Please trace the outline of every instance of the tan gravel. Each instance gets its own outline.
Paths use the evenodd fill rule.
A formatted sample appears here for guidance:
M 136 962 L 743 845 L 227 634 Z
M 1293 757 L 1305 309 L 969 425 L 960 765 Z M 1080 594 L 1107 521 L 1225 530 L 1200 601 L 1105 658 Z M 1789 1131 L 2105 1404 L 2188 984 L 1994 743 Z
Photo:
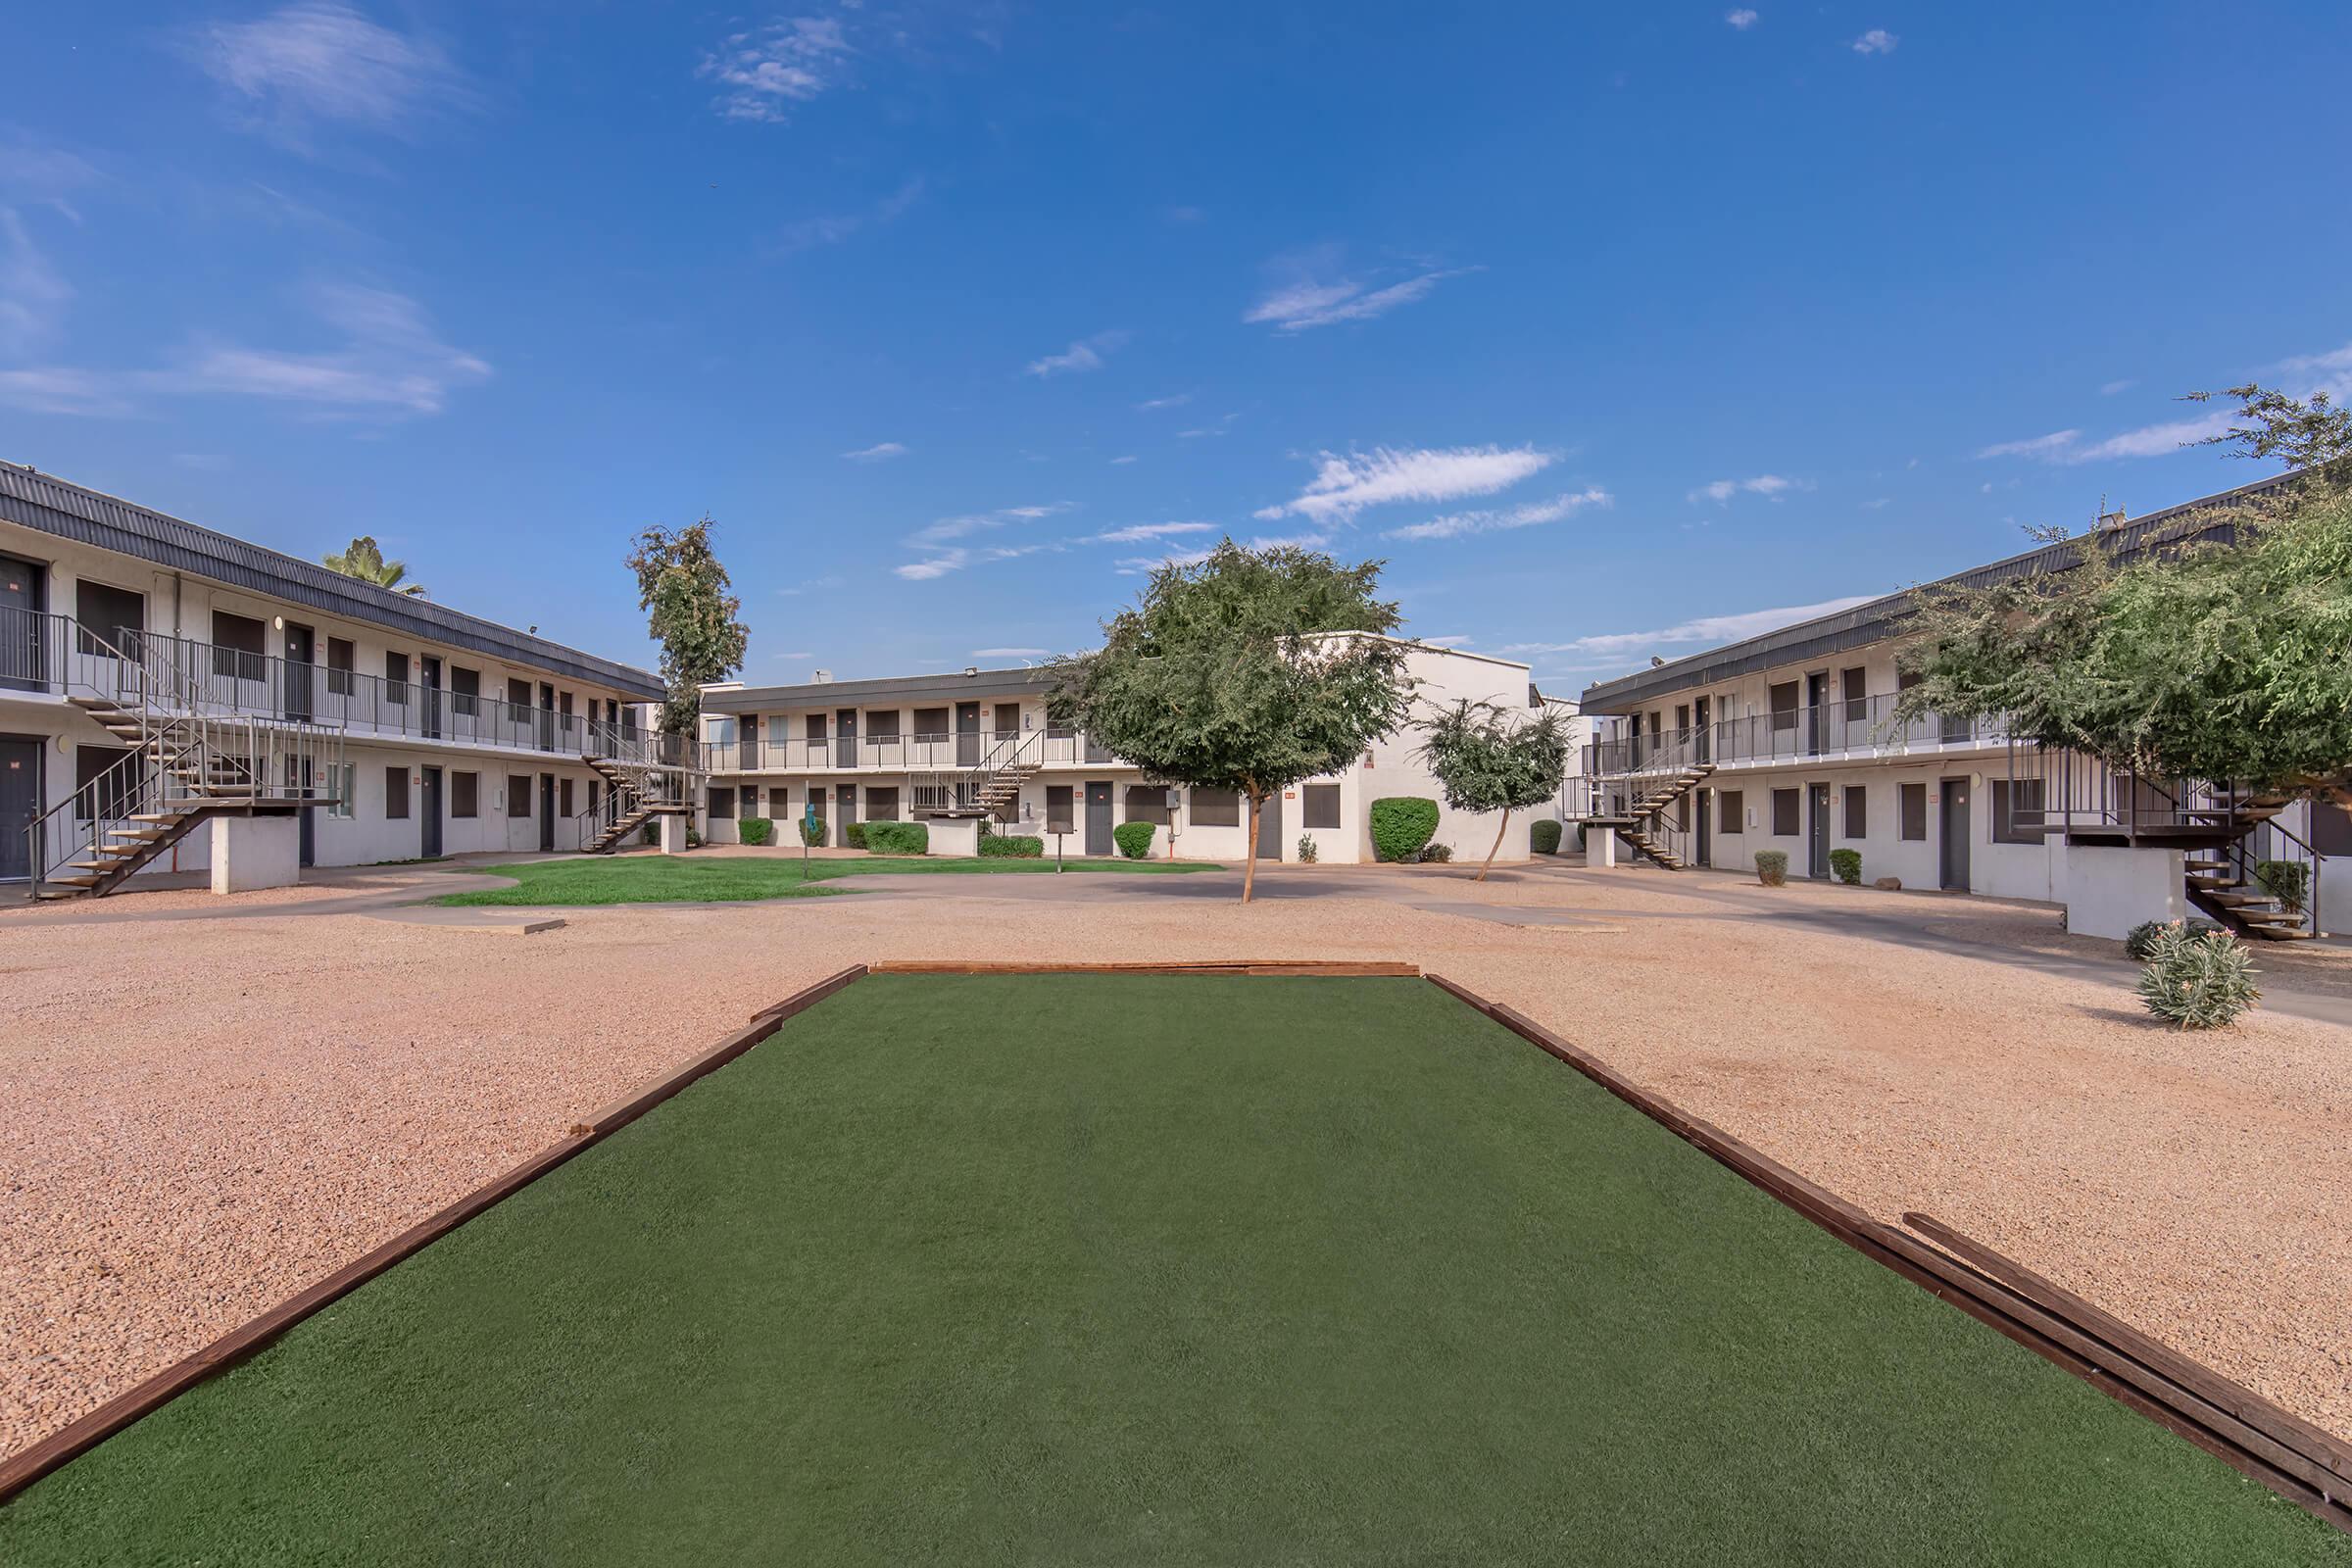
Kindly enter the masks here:
M 232 914 L 206 918 L 176 893 L 119 898 L 104 922 L 42 909 L 0 920 L 0 1451 L 17 1449 L 327 1272 L 560 1136 L 569 1125 L 807 982 L 853 962 L 888 956 L 1018 958 L 1360 957 L 1415 960 L 1520 1008 L 1644 1083 L 1885 1218 L 1921 1208 L 2053 1276 L 2162 1339 L 2343 1435 L 2352 1432 L 2352 1031 L 2272 1011 L 2220 1035 L 2182 1036 L 2141 1018 L 2121 976 L 2085 979 L 2016 961 L 2056 937 L 2053 912 L 2013 905 L 1790 887 L 1771 894 L 1722 878 L 1633 870 L 1419 875 L 1261 870 L 1270 897 L 1251 906 L 1091 879 L 1067 901 L 1026 879 L 925 878 L 921 890 L 702 908 L 573 909 L 564 930 L 522 939 L 302 907 L 322 892 L 241 896 Z M 1872 914 L 1889 923 L 1870 935 L 1769 918 L 1803 908 Z M 1955 954 L 1888 940 L 1887 929 L 1930 930 L 2001 946 Z M 1435 902 L 1585 924 L 1514 925 L 1413 906 Z M 414 888 L 439 873 L 405 869 L 357 884 Z

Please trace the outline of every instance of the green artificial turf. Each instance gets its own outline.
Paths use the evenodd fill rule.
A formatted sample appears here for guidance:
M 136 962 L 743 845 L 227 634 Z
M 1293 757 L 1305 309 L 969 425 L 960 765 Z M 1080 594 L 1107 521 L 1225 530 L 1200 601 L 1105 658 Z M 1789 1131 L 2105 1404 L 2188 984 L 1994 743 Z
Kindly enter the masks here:
M 445 895 L 429 901 L 439 906 L 554 906 L 666 902 L 738 902 L 823 895 L 840 891 L 820 884 L 862 875 L 908 873 L 939 874 L 1053 873 L 1057 867 L 1052 859 L 907 857 L 809 858 L 695 857 L 689 856 L 600 857 L 466 867 L 518 879 L 516 887 Z M 1065 862 L 1068 871 L 1177 874 L 1219 868 L 1203 862 L 1075 859 Z
M 0 1508 L 0 1561 L 16 1564 L 152 1562 L 1310 1564 L 2346 1564 L 2352 1540 L 1842 1246 L 1564 1067 L 1422 981 L 1328 978 L 874 976 L 821 1004 L 744 1057 Z

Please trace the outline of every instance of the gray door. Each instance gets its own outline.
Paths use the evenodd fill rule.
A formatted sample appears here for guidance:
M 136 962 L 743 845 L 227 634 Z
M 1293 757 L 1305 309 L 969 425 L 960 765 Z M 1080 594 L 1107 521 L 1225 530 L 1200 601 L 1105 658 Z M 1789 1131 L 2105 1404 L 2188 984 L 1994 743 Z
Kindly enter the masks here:
M 836 785 L 836 799 L 833 829 L 835 847 L 850 848 L 849 827 L 856 819 L 857 787 L 853 785 Z
M 423 655 L 420 659 L 422 693 L 422 734 L 436 738 L 442 734 L 443 662 L 437 657 Z
M 557 781 L 553 774 L 542 774 L 541 778 L 540 850 L 551 853 L 556 849 Z
M 1967 891 L 1971 885 L 1970 858 L 1971 844 L 1968 780 L 1962 778 L 1947 778 L 1940 781 L 1940 833 L 1939 887 L 1948 890 Z
M 852 709 L 837 710 L 834 732 L 835 765 L 846 768 L 858 765 L 858 730 L 857 710 Z
M 311 799 L 317 792 L 317 782 L 302 759 L 290 757 L 285 760 L 284 782 L 288 794 L 298 799 Z M 316 865 L 316 834 L 314 809 L 306 806 L 298 808 L 298 864 L 304 868 Z
M 1113 853 L 1112 820 L 1112 785 L 1106 781 L 1090 781 L 1085 786 L 1086 814 L 1085 833 L 1085 854 L 1092 856 L 1105 856 Z
M 283 707 L 286 717 L 308 721 L 314 714 L 315 634 L 311 627 L 288 622 L 283 631 Z
M 423 781 L 421 795 L 421 855 L 428 859 L 443 855 L 444 788 L 444 773 L 442 767 L 426 766 L 421 769 Z
M 1713 792 L 1701 789 L 1693 796 L 1696 814 L 1693 863 L 1702 866 L 1711 866 L 1711 832 L 1714 809 Z M 1701 700 L 1698 732 L 1702 737 L 1705 733 L 1703 719 L 1704 704 Z
M 1813 784 L 1807 789 L 1807 829 L 1808 874 L 1817 879 L 1826 879 L 1830 876 L 1831 788 L 1828 784 Z
M 1807 751 L 1809 755 L 1818 754 L 1824 747 L 1824 717 L 1827 700 L 1827 673 L 1811 673 L 1806 678 L 1805 692 Z
M 42 741 L 31 738 L 0 738 L 0 880 L 26 879 L 31 875 L 29 830 L 41 811 Z
M 47 677 L 43 624 L 43 578 L 41 568 L 30 563 L 0 555 L 0 689 L 41 690 Z
M 957 766 L 970 767 L 977 766 L 980 760 L 980 705 L 976 702 L 958 703 L 956 712 L 956 760 Z
M 1253 858 L 1281 860 L 1283 853 L 1282 795 L 1277 792 L 1268 797 L 1260 806 L 1258 831 L 1255 843 Z

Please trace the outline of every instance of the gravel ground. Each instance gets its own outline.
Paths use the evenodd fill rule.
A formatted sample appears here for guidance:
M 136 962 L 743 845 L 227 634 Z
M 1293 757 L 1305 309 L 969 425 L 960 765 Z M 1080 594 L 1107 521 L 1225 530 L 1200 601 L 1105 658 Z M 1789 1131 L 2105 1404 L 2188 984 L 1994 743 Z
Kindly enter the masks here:
M 442 872 L 415 867 L 197 908 L 210 895 L 163 893 L 0 918 L 0 965 L 12 1020 L 0 1049 L 0 1451 L 20 1448 L 455 1199 L 804 984 L 855 961 L 890 956 L 1015 958 L 1363 957 L 1413 960 L 1524 1010 L 1653 1089 L 1885 1218 L 1921 1208 L 1976 1236 L 2341 1435 L 2352 1426 L 2352 1041 L 2341 1027 L 2271 1012 L 2218 1035 L 2183 1036 L 2146 1021 L 2126 986 L 1901 940 L 1933 930 L 2030 951 L 2059 938 L 2053 911 L 1989 902 L 1792 887 L 1769 894 L 1730 878 L 1549 868 L 1474 885 L 1466 874 L 1285 867 L 1260 873 L 1261 901 L 1249 907 L 1212 896 L 1211 874 L 1054 892 L 1053 879 L 929 878 L 850 898 L 701 907 L 569 908 L 564 929 L 526 939 L 308 906 L 366 889 L 431 889 Z M 1771 920 L 1774 908 L 1868 914 L 1853 930 Z

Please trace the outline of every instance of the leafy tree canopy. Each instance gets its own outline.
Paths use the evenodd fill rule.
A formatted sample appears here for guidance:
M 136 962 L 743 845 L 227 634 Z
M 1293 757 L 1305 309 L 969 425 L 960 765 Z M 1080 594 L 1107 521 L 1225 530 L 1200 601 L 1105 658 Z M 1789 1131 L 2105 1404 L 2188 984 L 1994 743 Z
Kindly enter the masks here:
M 404 582 L 408 572 L 404 563 L 385 560 L 376 541 L 370 536 L 361 536 L 352 540 L 345 551 L 322 558 L 322 564 L 335 571 L 411 597 L 425 598 L 427 592 L 421 585 Z
M 668 694 L 659 726 L 666 734 L 693 735 L 700 715 L 700 685 L 726 679 L 742 667 L 748 642 L 748 627 L 738 618 L 740 600 L 730 592 L 730 578 L 710 548 L 714 520 L 706 515 L 696 523 L 673 532 L 658 525 L 644 529 L 626 563 L 640 584 L 641 608 L 649 612 L 649 631 L 662 645 L 661 672 Z
M 1565 715 L 1551 708 L 1531 719 L 1517 719 L 1495 705 L 1463 701 L 1437 710 L 1419 725 L 1425 740 L 1415 753 L 1438 780 L 1446 805 L 1459 811 L 1502 812 L 1494 841 L 1477 879 L 1486 879 L 1504 834 L 1510 811 L 1543 806 L 1556 799 L 1574 741 Z
M 1404 648 L 1385 638 L 1400 623 L 1396 604 L 1375 597 L 1381 562 L 1343 567 L 1330 557 L 1288 546 L 1252 551 L 1225 540 L 1200 563 L 1163 565 L 1153 573 L 1138 603 L 1105 624 L 1102 649 L 1058 662 L 1054 701 L 1057 713 L 1082 725 L 1093 738 L 1151 776 L 1190 786 L 1238 791 L 1249 800 L 1252 842 L 1260 804 L 1275 791 L 1349 766 L 1374 741 L 1403 724 L 1410 700 Z M 1245 877 L 1245 900 L 1252 892 L 1254 859 Z

